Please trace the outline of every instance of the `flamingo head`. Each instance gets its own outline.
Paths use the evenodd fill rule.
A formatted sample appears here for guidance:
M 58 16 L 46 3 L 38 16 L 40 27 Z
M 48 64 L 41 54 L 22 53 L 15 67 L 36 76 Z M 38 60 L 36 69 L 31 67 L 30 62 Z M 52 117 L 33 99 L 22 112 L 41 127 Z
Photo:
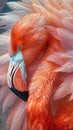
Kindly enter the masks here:
M 27 99 L 28 95 L 26 80 L 28 76 L 27 76 L 26 72 L 26 68 L 29 68 L 26 66 L 29 66 L 32 62 L 39 54 L 43 49 L 46 42 L 47 37 L 45 27 L 44 29 L 45 22 L 44 17 L 42 15 L 38 14 L 33 14 L 26 16 L 17 22 L 13 27 L 11 35 L 11 41 L 9 49 L 10 59 L 10 63 L 8 73 L 8 83 L 12 91 L 18 95 L 20 97 L 25 100 Z
M 22 29 L 19 23 L 15 25 L 14 26 L 12 30 L 11 39 L 10 47 L 9 48 L 10 62 L 8 71 L 7 80 L 9 86 L 12 91 L 19 97 L 25 101 L 27 100 L 28 96 L 27 86 L 26 79 L 27 78 L 26 69 L 24 56 L 23 52 L 24 54 L 24 45 L 23 41 L 24 33 L 22 33 L 23 30 Z

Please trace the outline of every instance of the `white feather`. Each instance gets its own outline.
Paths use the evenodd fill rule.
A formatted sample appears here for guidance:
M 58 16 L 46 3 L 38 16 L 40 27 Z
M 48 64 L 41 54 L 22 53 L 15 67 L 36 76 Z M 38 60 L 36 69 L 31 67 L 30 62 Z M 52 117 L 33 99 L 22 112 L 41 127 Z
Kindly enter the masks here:
M 3 103 L 2 103 L 9 91 L 9 88 L 6 86 L 2 86 L 0 90 L 0 102 L 1 106 Z
M 73 25 L 67 18 L 63 18 L 62 21 L 63 26 L 68 30 L 72 32 L 73 32 Z
M 7 54 L 3 55 L 0 57 L 0 74 L 5 73 L 7 73 L 9 62 L 9 55 Z
M 24 122 L 26 116 L 25 115 L 25 109 L 26 111 L 25 103 L 23 101 L 18 107 L 13 119 L 12 122 L 10 130 L 21 130 L 22 126 L 23 126 L 23 122 Z
M 20 99 L 19 101 L 18 99 L 16 103 L 15 104 L 15 105 L 12 106 L 11 111 L 9 114 L 8 119 L 7 117 L 6 130 L 10 130 L 11 124 L 13 119 L 18 107 L 21 103 Z
M 63 72 L 72 73 L 73 71 L 73 59 L 69 60 L 67 61 L 69 62 L 67 62 L 63 65 L 57 69 L 56 68 L 55 72 Z
M 69 51 L 59 52 L 55 52 L 51 55 L 48 56 L 47 60 L 50 61 L 55 62 L 57 64 L 61 65 L 61 66 L 67 63 L 68 62 L 70 62 L 68 61 L 73 59 L 73 51 L 71 50 Z
M 28 130 L 27 123 L 27 118 L 26 118 L 23 124 L 23 126 L 22 130 Z
M 0 74 L 0 84 L 2 87 L 3 84 L 7 85 L 7 74 L 5 72 L 4 74 Z
M 16 95 L 13 95 L 15 94 L 10 91 L 5 98 L 5 99 L 3 103 L 2 110 L 4 114 L 7 110 L 9 108 L 13 105 L 18 98 Z
M 61 41 L 64 48 L 68 50 L 73 49 L 73 33 L 65 29 L 59 28 L 57 29 L 57 33 L 58 33 L 60 37 L 60 41 Z
M 4 34 L 0 35 L 0 55 L 3 55 L 7 53 L 9 48 L 10 40 L 10 35 L 9 34 L 5 35 Z

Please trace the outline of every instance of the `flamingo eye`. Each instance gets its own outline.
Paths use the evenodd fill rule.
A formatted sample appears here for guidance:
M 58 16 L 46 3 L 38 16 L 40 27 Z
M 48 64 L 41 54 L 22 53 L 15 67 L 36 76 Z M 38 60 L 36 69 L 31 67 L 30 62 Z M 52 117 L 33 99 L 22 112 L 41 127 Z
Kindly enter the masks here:
M 19 45 L 17 49 L 19 51 L 21 51 L 23 49 L 23 45 Z

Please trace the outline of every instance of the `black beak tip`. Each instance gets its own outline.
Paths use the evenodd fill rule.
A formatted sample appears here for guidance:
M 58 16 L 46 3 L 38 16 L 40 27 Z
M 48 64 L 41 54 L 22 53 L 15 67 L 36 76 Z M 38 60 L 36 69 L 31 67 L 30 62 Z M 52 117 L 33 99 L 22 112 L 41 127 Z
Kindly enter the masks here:
M 10 88 L 13 93 L 14 93 L 20 98 L 26 102 L 29 96 L 29 92 L 27 91 L 21 92 L 17 90 L 12 86 L 11 88 Z
M 24 91 L 22 92 L 17 90 L 14 85 L 13 80 L 14 73 L 11 80 L 12 82 L 11 83 L 11 87 L 10 88 L 13 93 L 14 93 L 20 98 L 26 102 L 28 99 L 29 95 L 29 91 Z

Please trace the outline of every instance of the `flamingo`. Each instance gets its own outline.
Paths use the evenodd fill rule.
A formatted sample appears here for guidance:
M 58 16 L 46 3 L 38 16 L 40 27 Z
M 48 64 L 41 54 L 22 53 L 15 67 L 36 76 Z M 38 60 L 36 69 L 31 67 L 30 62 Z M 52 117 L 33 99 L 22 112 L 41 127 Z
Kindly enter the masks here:
M 8 84 L 10 88 L 17 96 L 16 96 L 12 93 L 5 87 L 6 83 L 5 84 L 6 80 L 3 80 L 3 84 L 4 86 L 1 90 L 3 92 L 1 96 L 1 102 L 3 99 L 3 106 L 2 104 L 3 112 L 5 112 L 8 108 L 8 107 L 14 104 L 14 106 L 8 118 L 7 123 L 6 129 L 9 130 L 73 130 L 73 109 L 72 111 L 73 105 L 73 49 L 72 51 L 73 45 L 73 17 L 72 0 L 68 1 L 60 0 L 61 1 L 55 0 L 57 1 L 51 0 L 42 0 L 44 1 L 38 0 L 30 0 L 31 4 L 31 5 L 24 3 L 24 7 L 25 5 L 30 11 L 31 9 L 31 14 L 26 15 L 26 16 L 21 19 L 13 26 L 11 34 L 11 39 L 9 47 L 10 62 L 8 71 L 7 80 Z M 9 56 L 5 54 L 4 58 L 0 59 L 1 63 L 1 68 L 4 67 L 4 64 L 7 63 L 4 73 L 2 69 L 3 75 L 2 73 L 1 79 L 3 78 L 2 76 L 6 76 L 8 61 Z M 7 56 L 7 58 L 5 62 L 3 62 L 5 58 L 5 56 Z M 21 99 L 17 98 L 18 95 Z M 20 100 L 23 99 L 24 101 Z M 5 94 L 4 96 L 2 95 Z

